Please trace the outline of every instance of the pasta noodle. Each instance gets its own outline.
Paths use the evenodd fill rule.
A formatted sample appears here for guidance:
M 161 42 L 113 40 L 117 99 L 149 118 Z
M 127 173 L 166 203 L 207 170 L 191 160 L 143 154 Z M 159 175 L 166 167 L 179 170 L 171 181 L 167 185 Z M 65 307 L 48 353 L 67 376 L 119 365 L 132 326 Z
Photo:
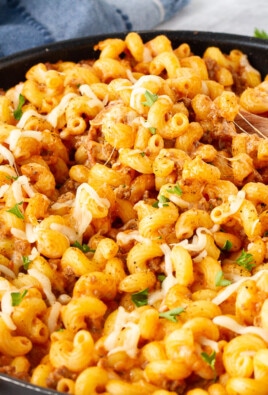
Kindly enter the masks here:
M 268 354 L 268 186 L 268 144 L 263 135 L 252 134 L 236 129 L 235 121 L 240 109 L 267 116 L 267 81 L 250 64 L 245 54 L 234 48 L 228 55 L 213 45 L 201 55 L 193 54 L 187 42 L 174 49 L 168 37 L 159 34 L 146 43 L 138 33 L 130 32 L 124 39 L 110 38 L 95 44 L 99 59 L 74 62 L 39 63 L 28 70 L 25 80 L 3 92 L 0 99 L 0 371 L 37 385 L 73 395 L 103 394 L 164 395 L 235 395 L 267 394 Z

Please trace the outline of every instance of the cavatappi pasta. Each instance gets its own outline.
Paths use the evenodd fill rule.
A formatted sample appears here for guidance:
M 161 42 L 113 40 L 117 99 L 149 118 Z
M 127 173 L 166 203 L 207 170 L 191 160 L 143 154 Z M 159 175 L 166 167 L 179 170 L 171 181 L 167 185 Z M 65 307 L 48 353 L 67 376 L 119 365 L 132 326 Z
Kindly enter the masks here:
M 103 394 L 110 395 L 236 395 L 268 395 L 268 141 L 256 132 L 250 135 L 236 127 L 236 117 L 241 110 L 264 115 L 268 110 L 268 80 L 250 65 L 247 55 L 236 49 L 225 55 L 219 48 L 211 46 L 200 57 L 193 53 L 187 42 L 174 49 L 168 37 L 159 34 L 146 43 L 138 33 L 132 32 L 123 39 L 111 38 L 95 44 L 100 53 L 98 59 L 76 63 L 59 61 L 54 64 L 37 64 L 29 69 L 24 80 L 0 95 L 0 371 L 40 386 L 75 395 Z

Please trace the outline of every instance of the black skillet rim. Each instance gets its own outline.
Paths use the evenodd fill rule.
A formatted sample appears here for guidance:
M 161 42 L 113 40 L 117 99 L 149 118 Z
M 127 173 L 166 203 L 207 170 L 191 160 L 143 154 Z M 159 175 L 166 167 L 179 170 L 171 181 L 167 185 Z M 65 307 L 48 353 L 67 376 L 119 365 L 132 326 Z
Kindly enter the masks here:
M 1 58 L 0 59 L 0 88 L 6 89 L 24 80 L 26 71 L 33 65 L 37 63 L 42 62 L 72 61 L 76 62 L 87 59 L 97 59 L 99 53 L 93 49 L 94 45 L 100 41 L 108 37 L 115 37 L 124 38 L 129 32 L 122 32 L 118 33 L 104 34 L 99 35 L 66 40 L 23 51 Z M 176 31 L 167 30 L 161 31 L 156 30 L 152 31 L 143 31 L 139 32 L 145 42 L 160 34 L 167 35 L 175 47 L 184 42 L 189 43 L 193 52 L 198 55 L 202 55 L 205 50 L 208 46 L 218 46 L 224 53 L 228 53 L 233 49 L 238 49 L 248 55 L 249 60 L 253 66 L 260 71 L 263 77 L 268 73 L 268 58 L 267 54 L 268 48 L 268 40 L 261 39 L 253 37 L 224 33 L 220 33 L 201 31 L 180 30 Z

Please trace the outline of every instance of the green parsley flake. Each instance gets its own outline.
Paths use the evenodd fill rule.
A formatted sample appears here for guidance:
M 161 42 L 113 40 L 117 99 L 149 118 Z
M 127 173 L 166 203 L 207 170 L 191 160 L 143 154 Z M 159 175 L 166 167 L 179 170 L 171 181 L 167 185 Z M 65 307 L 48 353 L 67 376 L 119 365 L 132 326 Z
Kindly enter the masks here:
M 154 127 L 150 127 L 148 128 L 152 135 L 155 135 L 156 133 L 156 128 Z
M 11 213 L 17 216 L 18 218 L 23 219 L 24 219 L 24 216 L 22 212 L 19 208 L 19 204 L 20 205 L 24 203 L 22 202 L 15 204 L 13 207 L 8 210 L 6 210 L 6 211 Z
M 11 176 L 7 175 L 5 177 L 9 180 L 13 180 L 11 181 L 16 180 L 20 177 L 16 176 Z
M 218 271 L 215 277 L 215 285 L 218 286 L 223 286 L 223 287 L 227 286 L 231 284 L 231 281 L 226 279 L 224 279 L 224 276 L 222 271 Z
M 146 101 L 141 103 L 145 106 L 150 107 L 157 101 L 158 97 L 158 95 L 156 94 L 151 93 L 150 91 L 146 90 L 144 94 L 144 95 L 146 99 Z
M 166 278 L 167 277 L 163 274 L 159 274 L 157 277 L 157 279 L 161 282 L 163 282 Z
M 31 261 L 28 256 L 22 256 L 23 264 L 24 269 L 27 270 L 28 270 L 29 266 L 29 265 L 31 262 Z
M 264 39 L 268 39 L 268 35 L 265 30 L 260 30 L 257 28 L 255 28 L 254 33 L 254 37 Z
M 181 313 L 185 311 L 186 310 L 182 307 L 177 307 L 179 308 L 176 308 L 169 310 L 168 311 L 159 313 L 159 317 L 168 319 L 169 320 L 173 322 L 177 322 L 177 316 L 181 314 Z
M 13 114 L 15 119 L 18 120 L 20 120 L 22 116 L 23 112 L 22 111 L 22 106 L 24 105 L 25 101 L 25 99 L 23 95 L 21 93 L 19 96 L 19 100 L 18 105 L 16 110 L 14 110 Z
M 222 248 L 222 251 L 228 251 L 226 252 L 230 251 L 231 247 L 232 249 L 232 242 L 228 240 L 227 239 Z
M 254 259 L 252 254 L 248 253 L 243 249 L 240 256 L 236 259 L 236 263 L 240 266 L 244 267 L 246 270 L 251 271 L 255 265 L 256 264 L 252 263 Z
M 210 355 L 205 352 L 202 352 L 201 355 L 202 359 L 210 366 L 213 371 L 215 371 L 216 354 L 216 353 L 214 350 Z
M 135 293 L 132 294 L 131 297 L 132 302 L 138 307 L 143 306 L 148 304 L 148 288 L 145 289 L 139 292 Z
M 171 187 L 167 189 L 167 192 L 170 193 L 175 194 L 179 196 L 183 195 L 182 194 L 182 190 L 181 188 L 177 183 L 172 189 Z
M 157 202 L 153 203 L 152 206 L 156 208 L 159 208 L 159 204 L 161 204 L 162 207 L 164 207 L 168 206 L 168 202 L 170 202 L 170 200 L 166 197 L 164 195 L 160 195 Z
M 77 248 L 81 250 L 81 251 L 85 253 L 89 252 L 93 252 L 94 254 L 95 250 L 90 248 L 87 244 L 81 244 L 77 241 L 75 241 L 72 245 L 72 246 Z
M 12 306 L 17 306 L 21 303 L 23 299 L 26 295 L 28 291 L 29 290 L 24 290 L 22 293 L 18 292 L 12 292 L 11 295 L 12 302 Z

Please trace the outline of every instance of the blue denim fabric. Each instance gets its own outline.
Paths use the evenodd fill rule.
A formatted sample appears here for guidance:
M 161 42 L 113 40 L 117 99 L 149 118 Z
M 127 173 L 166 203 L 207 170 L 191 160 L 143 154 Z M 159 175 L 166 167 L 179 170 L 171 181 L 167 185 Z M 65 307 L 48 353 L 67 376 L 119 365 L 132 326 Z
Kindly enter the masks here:
M 106 33 L 129 31 L 148 30 L 169 19 L 191 0 L 0 0 L 0 57 L 12 54 L 16 52 L 53 42 L 74 38 Z

